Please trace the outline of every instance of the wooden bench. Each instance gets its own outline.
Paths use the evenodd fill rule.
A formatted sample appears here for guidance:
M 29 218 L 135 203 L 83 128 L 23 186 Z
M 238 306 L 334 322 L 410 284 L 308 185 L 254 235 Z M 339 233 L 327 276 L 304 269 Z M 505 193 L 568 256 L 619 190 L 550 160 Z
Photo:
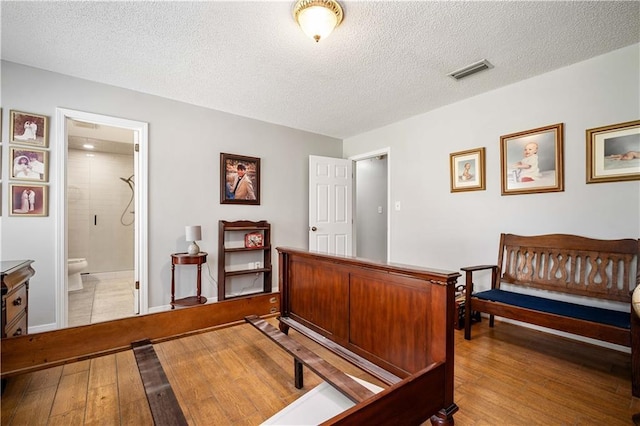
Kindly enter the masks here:
M 640 321 L 631 308 L 631 294 L 640 283 L 640 272 L 638 266 L 638 256 L 640 252 L 640 241 L 635 239 L 601 240 L 572 235 L 556 234 L 533 236 L 521 236 L 501 233 L 497 265 L 484 265 L 461 268 L 466 274 L 465 317 L 465 339 L 471 339 L 471 313 L 489 313 L 490 327 L 494 326 L 495 315 L 631 348 L 632 378 L 633 396 L 640 396 Z M 491 269 L 491 290 L 474 291 L 473 272 Z M 594 307 L 601 301 L 621 302 L 628 305 L 629 309 L 623 312 L 603 307 Z M 562 301 L 563 295 L 570 295 L 573 302 Z M 521 289 L 544 290 L 533 292 Z
M 281 314 L 279 318 L 279 327 L 283 334 L 265 333 L 282 346 L 289 329 L 293 329 L 382 381 L 390 386 L 341 413 L 328 419 L 322 424 L 398 424 L 417 425 L 429 420 L 436 425 L 453 425 L 453 414 L 459 409 L 453 400 L 454 383 L 453 370 L 454 353 L 453 328 L 455 321 L 455 286 L 460 273 L 437 270 L 430 270 L 414 266 L 380 263 L 352 257 L 332 255 L 279 247 L 279 286 L 281 293 Z M 293 356 L 303 362 L 324 362 L 312 354 L 299 355 L 295 345 L 289 349 Z M 342 375 L 328 377 L 335 388 L 345 394 Z

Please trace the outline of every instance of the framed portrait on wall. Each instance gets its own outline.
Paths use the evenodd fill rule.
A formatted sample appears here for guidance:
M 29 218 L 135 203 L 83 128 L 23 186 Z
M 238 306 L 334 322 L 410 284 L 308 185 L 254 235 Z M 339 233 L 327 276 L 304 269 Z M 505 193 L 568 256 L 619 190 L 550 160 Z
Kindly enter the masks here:
M 46 116 L 30 113 L 11 110 L 9 127 L 10 133 L 10 142 L 15 144 L 32 145 L 43 147 L 48 147 L 48 117 Z
M 9 213 L 10 216 L 30 216 L 34 217 L 41 216 L 48 216 L 48 187 L 43 185 L 9 184 L 9 190 L 10 194 Z
M 587 172 L 586 183 L 593 183 L 640 180 L 640 120 L 620 123 L 586 130 L 587 158 L 586 168 Z
M 220 153 L 220 168 L 221 172 L 220 183 L 220 204 L 235 204 L 260 205 L 260 158 L 224 153 Z
M 564 190 L 563 166 L 563 123 L 552 125 L 501 136 L 500 140 L 501 160 L 501 183 L 502 195 L 553 192 L 560 192 Z
M 48 151 L 35 149 L 11 147 L 10 152 L 11 163 L 10 178 L 16 180 L 25 180 L 43 182 L 48 182 L 48 168 L 49 164 L 48 157 Z
M 451 192 L 473 191 L 478 190 L 485 190 L 485 147 L 452 153 L 450 155 L 450 172 Z

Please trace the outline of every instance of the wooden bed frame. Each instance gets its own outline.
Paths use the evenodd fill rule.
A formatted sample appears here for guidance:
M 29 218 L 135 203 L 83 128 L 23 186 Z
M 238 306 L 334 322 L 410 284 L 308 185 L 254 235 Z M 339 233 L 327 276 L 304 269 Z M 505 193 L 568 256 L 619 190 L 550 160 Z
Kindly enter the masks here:
M 356 405 L 329 420 L 326 424 L 419 424 L 429 419 L 434 424 L 453 424 L 453 414 L 459 409 L 453 401 L 454 383 L 453 373 L 454 347 L 454 289 L 459 273 L 428 270 L 410 266 L 384 264 L 353 258 L 315 254 L 300 250 L 279 248 L 280 275 L 279 280 L 282 293 L 262 294 L 183 309 L 4 339 L 1 345 L 1 378 L 8 377 L 122 351 L 131 350 L 134 343 L 144 341 L 146 345 L 242 323 L 245 317 L 271 316 L 280 311 L 280 329 L 286 332 L 291 327 L 319 342 L 391 386 L 374 395 L 361 394 Z
M 279 260 L 281 303 L 280 330 L 285 334 L 292 328 L 310 338 L 391 386 L 372 397 L 357 402 L 354 407 L 329 420 L 324 424 L 419 424 L 431 419 L 432 424 L 453 424 L 453 414 L 459 409 L 453 401 L 454 385 L 454 325 L 455 321 L 454 292 L 459 273 L 424 269 L 413 266 L 378 263 L 357 258 L 329 255 L 288 248 L 278 248 Z M 324 378 L 340 391 L 340 379 L 337 384 Z

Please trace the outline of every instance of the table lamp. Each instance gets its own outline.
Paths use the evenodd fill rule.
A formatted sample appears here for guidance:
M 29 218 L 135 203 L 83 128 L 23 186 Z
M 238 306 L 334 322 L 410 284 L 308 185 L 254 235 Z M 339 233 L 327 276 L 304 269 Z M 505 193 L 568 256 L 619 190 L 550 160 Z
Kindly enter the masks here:
M 196 243 L 196 241 L 201 240 L 201 226 L 185 226 L 186 241 L 192 242 L 188 245 L 187 251 L 189 255 L 196 255 L 200 252 L 200 248 Z

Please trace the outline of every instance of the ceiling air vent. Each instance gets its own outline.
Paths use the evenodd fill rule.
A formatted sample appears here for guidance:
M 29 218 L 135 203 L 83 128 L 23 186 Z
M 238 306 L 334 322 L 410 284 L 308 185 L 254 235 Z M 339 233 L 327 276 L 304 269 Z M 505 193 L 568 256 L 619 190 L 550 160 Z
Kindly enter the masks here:
M 451 77 L 457 80 L 467 77 L 471 75 L 487 69 L 493 68 L 493 65 L 484 59 L 448 74 Z

